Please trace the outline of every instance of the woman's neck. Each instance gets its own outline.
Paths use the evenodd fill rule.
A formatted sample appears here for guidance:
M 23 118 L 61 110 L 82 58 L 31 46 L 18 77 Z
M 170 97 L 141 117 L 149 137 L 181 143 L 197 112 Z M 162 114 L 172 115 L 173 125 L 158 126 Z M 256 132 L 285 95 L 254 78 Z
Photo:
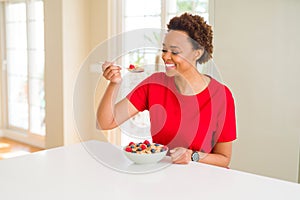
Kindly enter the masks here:
M 183 74 L 176 76 L 175 75 L 174 81 L 175 79 L 175 84 L 179 92 L 184 95 L 195 95 L 201 93 L 208 85 L 210 81 L 210 79 L 209 77 L 205 75 L 200 73 L 195 69 L 196 70 L 190 70 L 187 72 Z

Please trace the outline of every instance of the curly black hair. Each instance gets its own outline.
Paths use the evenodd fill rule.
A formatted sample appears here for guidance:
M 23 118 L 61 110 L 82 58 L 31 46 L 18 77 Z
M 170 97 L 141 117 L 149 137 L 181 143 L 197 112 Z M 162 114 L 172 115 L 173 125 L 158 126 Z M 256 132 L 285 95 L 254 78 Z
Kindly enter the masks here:
M 196 61 L 200 63 L 201 64 L 207 62 L 208 60 L 212 58 L 213 48 L 212 39 L 213 41 L 213 34 L 212 27 L 206 23 L 206 22 L 203 17 L 202 17 L 198 15 L 194 15 L 187 13 L 185 13 L 180 16 L 176 16 L 170 20 L 169 24 L 167 26 L 169 31 L 170 30 L 178 30 L 186 32 L 189 36 L 194 49 L 199 49 L 203 48 L 204 52 L 202 56 Z

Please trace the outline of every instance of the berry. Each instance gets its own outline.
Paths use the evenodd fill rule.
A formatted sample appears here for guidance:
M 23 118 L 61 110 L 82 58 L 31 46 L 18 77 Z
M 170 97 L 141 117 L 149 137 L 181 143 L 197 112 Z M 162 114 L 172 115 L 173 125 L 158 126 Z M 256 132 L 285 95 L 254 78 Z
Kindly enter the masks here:
M 135 66 L 132 64 L 130 64 L 129 67 L 129 69 L 135 69 Z
M 138 148 L 137 151 L 142 151 L 142 148 Z
M 130 142 L 128 146 L 131 146 L 136 144 L 134 142 Z
M 155 149 L 151 149 L 151 153 L 155 153 L 156 150 Z
M 148 140 L 145 140 L 143 143 L 148 146 L 150 143 Z
M 160 144 L 155 143 L 155 146 L 160 146 Z
M 132 152 L 132 148 L 128 147 L 126 147 L 125 151 L 130 152 Z
M 144 144 L 141 144 L 140 147 L 142 150 L 146 149 L 148 147 Z

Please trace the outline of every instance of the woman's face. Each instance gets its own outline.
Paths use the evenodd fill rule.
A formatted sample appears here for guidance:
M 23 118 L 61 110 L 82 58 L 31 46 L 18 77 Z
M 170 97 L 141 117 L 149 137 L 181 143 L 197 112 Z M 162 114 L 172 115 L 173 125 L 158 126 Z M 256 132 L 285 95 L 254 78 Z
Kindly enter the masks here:
M 164 60 L 165 64 L 166 74 L 169 76 L 174 76 L 182 74 L 189 70 L 196 65 L 196 61 L 202 54 L 201 50 L 194 50 L 191 41 L 189 41 L 189 36 L 184 31 L 170 30 L 166 35 L 164 39 L 162 53 L 162 59 Z

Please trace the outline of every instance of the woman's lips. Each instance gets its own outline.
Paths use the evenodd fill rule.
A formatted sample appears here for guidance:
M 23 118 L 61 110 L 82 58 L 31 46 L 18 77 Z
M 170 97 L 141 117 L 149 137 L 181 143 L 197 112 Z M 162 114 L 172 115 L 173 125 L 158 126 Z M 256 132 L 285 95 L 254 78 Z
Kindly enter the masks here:
M 165 65 L 167 70 L 168 69 L 174 69 L 175 68 L 175 64 L 171 63 L 167 63 Z

